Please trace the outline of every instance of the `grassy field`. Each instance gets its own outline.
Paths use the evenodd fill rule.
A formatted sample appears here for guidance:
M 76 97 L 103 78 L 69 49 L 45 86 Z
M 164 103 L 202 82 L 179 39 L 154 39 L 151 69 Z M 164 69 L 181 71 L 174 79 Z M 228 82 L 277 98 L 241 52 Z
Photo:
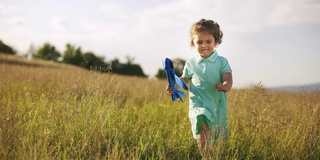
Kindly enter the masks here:
M 170 98 L 165 92 L 166 81 L 151 80 L 140 78 L 98 73 L 71 66 L 38 60 L 28 61 L 21 58 L 0 54 L 0 159 L 162 159 L 183 159 L 200 159 L 196 143 L 192 137 L 188 115 L 188 102 L 172 102 Z M 320 159 L 320 93 L 291 93 L 269 92 L 258 84 L 255 88 L 243 90 L 231 90 L 228 94 L 230 139 L 226 142 L 217 144 L 212 153 L 212 159 Z

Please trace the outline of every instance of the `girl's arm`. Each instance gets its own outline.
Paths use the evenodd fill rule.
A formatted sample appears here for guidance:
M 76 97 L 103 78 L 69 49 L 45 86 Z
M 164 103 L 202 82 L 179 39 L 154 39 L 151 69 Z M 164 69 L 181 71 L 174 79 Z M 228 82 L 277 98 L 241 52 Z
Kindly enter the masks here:
M 173 91 L 170 87 L 168 83 L 166 86 L 166 89 L 167 93 L 171 95 L 173 92 Z M 188 84 L 189 79 L 185 77 L 180 77 L 181 80 L 186 84 Z M 176 89 L 178 87 L 177 83 L 176 85 L 175 83 Z
M 232 74 L 231 72 L 227 72 L 223 74 L 223 83 L 219 82 L 218 81 L 215 85 L 215 87 L 218 91 L 227 92 L 232 88 L 233 82 Z
M 181 76 L 180 79 L 186 84 L 188 84 L 189 79 L 185 77 Z

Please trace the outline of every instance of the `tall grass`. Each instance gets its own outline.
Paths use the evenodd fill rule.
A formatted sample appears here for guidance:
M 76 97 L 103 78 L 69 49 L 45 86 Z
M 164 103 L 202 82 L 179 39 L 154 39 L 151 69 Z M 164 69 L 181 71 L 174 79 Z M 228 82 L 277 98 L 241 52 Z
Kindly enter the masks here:
M 135 77 L 129 77 L 110 74 L 103 74 L 70 66 L 40 61 L 31 62 L 9 56 L 0 55 L 0 159 L 200 159 L 196 143 L 192 137 L 188 115 L 188 99 L 185 103 L 171 101 L 170 97 L 164 91 L 166 82 Z M 320 157 L 320 120 L 319 116 L 320 94 L 303 92 L 295 93 L 283 93 L 266 91 L 262 86 L 257 85 L 256 88 L 243 90 L 233 90 L 228 93 L 230 140 L 216 144 L 212 154 L 212 159 L 316 159 Z

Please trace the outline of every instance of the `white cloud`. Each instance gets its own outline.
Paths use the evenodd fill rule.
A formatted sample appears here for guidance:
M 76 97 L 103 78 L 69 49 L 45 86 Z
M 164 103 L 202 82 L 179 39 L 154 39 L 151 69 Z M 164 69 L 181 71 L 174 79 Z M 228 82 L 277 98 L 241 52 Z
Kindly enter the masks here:
M 55 30 L 61 32 L 65 32 L 67 29 L 67 25 L 65 21 L 58 17 L 54 17 L 50 19 L 50 26 Z
M 125 20 L 129 19 L 130 15 L 131 14 L 127 11 L 129 10 L 124 10 L 126 9 L 117 5 L 111 4 L 107 4 L 103 5 L 98 9 L 104 13 L 104 15 L 110 18 Z
M 10 14 L 16 12 L 22 11 L 23 10 L 19 7 L 11 5 L 7 5 L 7 4 L 0 3 L 0 13 L 5 14 Z
M 4 20 L 4 25 L 13 26 L 22 26 L 26 24 L 24 23 L 26 23 L 24 19 L 20 17 L 15 17 L 8 19 L 4 19 L 3 22 Z
M 319 24 L 320 22 L 319 16 L 320 14 L 320 2 L 318 1 L 306 0 L 305 1 L 299 0 L 291 1 L 293 0 L 284 0 L 282 1 L 276 1 L 274 4 L 274 9 L 268 14 L 267 21 L 268 25 L 273 26 L 285 26 L 298 24 L 307 23 L 315 23 Z

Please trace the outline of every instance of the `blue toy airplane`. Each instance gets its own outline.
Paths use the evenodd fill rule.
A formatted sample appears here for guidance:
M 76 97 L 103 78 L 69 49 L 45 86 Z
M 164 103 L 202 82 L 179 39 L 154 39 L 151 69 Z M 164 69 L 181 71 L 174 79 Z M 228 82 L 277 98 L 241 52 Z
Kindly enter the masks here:
M 173 101 L 179 99 L 183 102 L 182 98 L 185 96 L 185 93 L 176 89 L 175 84 L 176 83 L 181 87 L 186 90 L 188 90 L 188 88 L 182 80 L 175 74 L 174 67 L 172 61 L 168 58 L 166 58 L 163 62 L 164 70 L 165 68 L 166 75 L 169 85 L 169 86 L 173 91 L 172 95 L 171 96 Z

